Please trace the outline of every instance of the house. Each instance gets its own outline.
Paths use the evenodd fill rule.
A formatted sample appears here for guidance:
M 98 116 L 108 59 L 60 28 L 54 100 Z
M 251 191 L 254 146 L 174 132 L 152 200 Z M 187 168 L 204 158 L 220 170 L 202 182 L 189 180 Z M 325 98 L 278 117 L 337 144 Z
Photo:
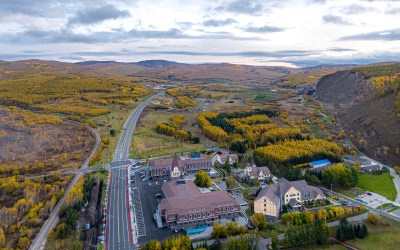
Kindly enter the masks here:
M 204 224 L 211 226 L 216 221 L 220 219 L 228 219 L 237 218 L 241 210 L 239 205 L 231 194 L 224 191 L 217 191 L 204 193 L 200 192 L 197 186 L 191 180 L 184 180 L 180 181 L 163 183 L 162 190 L 164 197 L 159 204 L 155 217 L 161 217 L 162 225 L 174 229 L 183 229 L 192 228 Z
M 371 161 L 368 160 L 357 156 L 349 155 L 351 156 L 346 156 L 344 160 L 345 162 L 350 164 L 353 165 L 354 165 L 355 162 L 359 162 L 361 164 L 359 165 L 364 165 L 366 166 L 371 165 Z
M 382 169 L 381 166 L 377 165 L 372 165 L 368 166 L 363 166 L 362 165 L 361 170 L 367 173 L 370 172 L 377 171 Z
M 265 180 L 269 180 L 271 181 L 276 178 L 270 171 L 268 168 L 269 167 L 256 167 L 254 164 L 253 166 L 247 165 L 246 169 L 245 170 L 245 179 L 248 183 L 252 183 L 256 181 L 263 182 L 267 181 Z
M 332 163 L 329 160 L 325 159 L 323 160 L 322 160 L 311 162 L 309 163 L 311 164 L 313 168 L 317 168 L 329 165 Z
M 173 158 L 165 159 L 149 160 L 150 175 L 152 180 L 177 178 L 182 177 L 188 174 L 192 173 L 196 173 L 201 170 L 208 172 L 212 168 L 211 159 L 207 158 L 204 154 L 199 154 L 185 155 L 178 157 L 175 153 Z
M 269 220 L 277 220 L 282 210 L 283 205 L 287 206 L 292 209 L 297 209 L 303 205 L 308 204 L 314 202 L 319 203 L 325 200 L 326 197 L 321 190 L 317 187 L 311 186 L 306 183 L 306 181 L 302 180 L 290 182 L 283 178 L 276 183 L 267 186 L 262 189 L 256 198 L 254 202 L 254 209 L 255 213 L 261 213 L 265 215 Z
M 237 154 L 220 154 L 222 155 L 217 154 L 216 157 L 216 163 L 218 167 L 222 167 L 223 164 L 228 160 L 228 161 L 231 167 L 235 162 L 238 162 L 238 158 Z

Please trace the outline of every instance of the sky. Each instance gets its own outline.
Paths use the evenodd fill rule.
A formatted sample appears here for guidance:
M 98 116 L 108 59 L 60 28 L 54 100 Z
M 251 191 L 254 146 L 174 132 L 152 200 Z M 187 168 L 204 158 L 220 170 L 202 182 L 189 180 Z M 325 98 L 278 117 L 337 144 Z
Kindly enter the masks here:
M 116 1 L 102 0 L 0 0 L 0 60 L 13 61 L 33 58 L 37 59 L 73 62 L 92 60 L 110 60 L 124 62 L 159 59 L 188 63 L 228 63 L 258 65 L 279 65 L 300 67 L 323 64 L 363 64 L 386 61 L 398 61 L 400 57 L 400 0 L 208 0 L 122 0 Z

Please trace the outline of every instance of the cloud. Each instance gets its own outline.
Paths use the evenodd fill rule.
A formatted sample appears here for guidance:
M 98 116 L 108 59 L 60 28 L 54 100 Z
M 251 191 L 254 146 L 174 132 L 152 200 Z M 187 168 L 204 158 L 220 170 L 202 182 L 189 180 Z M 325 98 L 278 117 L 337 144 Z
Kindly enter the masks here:
M 350 23 L 341 17 L 340 16 L 330 15 L 324 15 L 322 18 L 322 19 L 324 23 L 328 23 L 344 25 L 349 25 L 352 23 Z
M 68 25 L 83 24 L 85 25 L 90 24 L 94 24 L 102 22 L 106 20 L 122 18 L 131 16 L 130 15 L 130 13 L 126 10 L 120 10 L 115 7 L 115 6 L 109 4 L 101 7 L 95 8 L 91 8 L 84 11 L 80 11 L 73 17 L 68 19 Z
M 394 15 L 400 14 L 400 8 L 392 8 L 386 11 L 385 10 L 385 14 Z
M 254 0 L 235 0 L 235 1 L 228 3 L 224 3 L 215 9 L 218 11 L 224 11 L 236 13 L 241 14 L 257 14 L 263 10 L 263 5 L 259 3 L 258 3 Z
M 340 48 L 336 47 L 334 48 L 330 48 L 326 50 L 328 51 L 341 52 L 356 51 L 358 50 L 347 48 Z
M 210 27 L 219 27 L 229 25 L 235 23 L 237 23 L 237 21 L 231 18 L 228 18 L 224 20 L 210 19 L 203 22 L 203 26 Z
M 258 37 L 243 37 L 234 35 L 228 32 L 206 32 L 201 35 L 189 35 L 183 32 L 179 29 L 174 28 L 167 30 L 148 30 L 132 29 L 127 31 L 119 29 L 110 31 L 86 33 L 80 33 L 74 32 L 69 29 L 63 28 L 64 29 L 54 30 L 31 29 L 14 34 L 8 33 L 0 33 L 0 43 L 7 44 L 25 44 L 29 45 L 34 44 L 65 43 L 87 43 L 85 44 L 118 43 L 141 39 L 209 39 L 247 40 L 253 41 L 258 40 L 266 40 Z
M 202 56 L 210 56 L 223 57 L 230 56 L 234 57 L 238 56 L 247 57 L 270 57 L 281 58 L 297 56 L 305 56 L 316 55 L 320 53 L 320 51 L 306 50 L 281 50 L 279 51 L 253 51 L 231 52 L 204 52 L 182 51 L 149 51 L 148 53 L 152 54 L 156 54 L 179 55 Z
M 365 33 L 354 35 L 341 37 L 339 40 L 345 41 L 350 40 L 376 40 L 389 41 L 393 41 L 400 40 L 400 29 L 393 29 L 395 30 L 390 30 L 380 31 Z
M 268 33 L 284 31 L 284 28 L 277 27 L 271 26 L 264 26 L 260 27 L 248 27 L 244 29 L 246 32 L 263 33 Z
M 353 4 L 342 8 L 342 11 L 344 14 L 351 15 L 363 14 L 372 11 L 376 10 L 375 9 L 370 7 L 366 7 L 361 5 L 355 4 Z

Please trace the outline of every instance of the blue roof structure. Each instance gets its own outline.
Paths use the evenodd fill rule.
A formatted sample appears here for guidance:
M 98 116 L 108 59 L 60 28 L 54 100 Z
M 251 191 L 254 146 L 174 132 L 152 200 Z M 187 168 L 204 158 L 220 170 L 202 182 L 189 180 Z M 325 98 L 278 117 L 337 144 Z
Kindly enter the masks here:
M 318 165 L 327 164 L 331 164 L 331 162 L 329 160 L 325 159 L 323 160 L 322 160 L 311 162 L 309 163 L 312 164 L 314 166 Z
M 201 158 L 201 155 L 199 154 L 191 154 L 191 158 Z

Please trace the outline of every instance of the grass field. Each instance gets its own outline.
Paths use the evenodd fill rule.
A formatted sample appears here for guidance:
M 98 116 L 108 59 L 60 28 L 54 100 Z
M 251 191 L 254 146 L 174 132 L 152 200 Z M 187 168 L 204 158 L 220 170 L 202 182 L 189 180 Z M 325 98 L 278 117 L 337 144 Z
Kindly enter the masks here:
M 396 232 L 386 232 L 369 234 L 365 239 L 359 239 L 349 240 L 345 242 L 348 243 L 358 248 L 363 249 L 397 249 L 397 248 L 400 244 L 400 232 L 398 231 Z
M 357 187 L 373 192 L 377 193 L 383 196 L 392 201 L 394 201 L 397 194 L 397 192 L 394 185 L 389 173 L 385 173 L 380 175 L 375 175 L 363 174 L 359 175 L 359 181 L 357 185 Z
M 277 92 L 266 91 L 268 92 L 265 92 L 261 94 L 257 94 L 255 98 L 254 97 L 254 101 L 264 101 L 273 100 L 278 98 L 284 94 Z
M 132 141 L 133 145 L 130 150 L 131 157 L 137 157 L 144 158 L 150 156 L 154 157 L 176 153 L 196 151 L 206 148 L 203 142 L 196 144 L 181 142 L 177 140 L 173 137 L 157 133 L 155 129 L 157 123 L 160 122 L 170 123 L 170 117 L 175 114 L 163 111 L 156 111 L 148 113 L 144 118 L 140 118 L 140 122 L 133 132 Z M 192 127 L 192 123 L 195 119 L 196 114 L 185 113 L 185 118 L 184 120 L 186 124 L 183 126 L 183 130 L 192 132 L 194 136 L 199 136 L 200 131 L 197 127 Z

